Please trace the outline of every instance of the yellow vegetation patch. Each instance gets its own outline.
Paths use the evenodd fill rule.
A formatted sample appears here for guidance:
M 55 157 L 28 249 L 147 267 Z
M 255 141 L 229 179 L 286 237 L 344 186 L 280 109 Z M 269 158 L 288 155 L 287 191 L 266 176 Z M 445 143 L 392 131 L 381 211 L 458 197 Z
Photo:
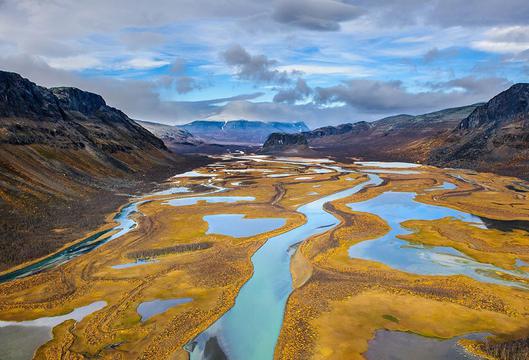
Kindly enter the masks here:
M 497 230 L 490 229 L 490 230 L 479 228 L 457 220 L 446 218 L 444 219 L 429 221 L 407 221 L 401 224 L 415 233 L 398 237 L 410 241 L 435 246 L 450 246 L 483 263 L 490 263 L 506 269 L 515 269 L 516 259 L 529 260 L 529 236 L 526 231 L 516 230 L 509 232 L 504 232 Z
M 402 295 L 390 294 L 378 291 L 367 291 L 358 295 L 349 297 L 342 301 L 330 304 L 331 310 L 322 314 L 319 318 L 314 320 L 314 325 L 318 330 L 318 341 L 314 354 L 315 358 L 355 359 L 363 359 L 361 355 L 367 350 L 368 342 L 374 335 L 376 330 L 383 329 L 413 332 L 427 337 L 449 338 L 472 332 L 486 331 L 496 333 L 506 333 L 513 332 L 524 326 L 526 319 L 514 319 L 505 315 L 485 310 L 473 310 L 461 305 L 443 302 L 410 295 Z M 386 318 L 388 314 L 397 319 L 398 323 Z
M 214 322 L 232 306 L 239 290 L 252 274 L 251 256 L 271 237 L 300 226 L 306 219 L 295 208 L 319 198 L 357 185 L 367 180 L 367 175 L 360 173 L 339 174 L 335 172 L 319 174 L 302 165 L 234 159 L 222 162 L 226 168 L 204 167 L 196 171 L 216 177 L 180 177 L 169 180 L 176 186 L 187 186 L 195 192 L 150 197 L 135 216 L 139 224 L 135 230 L 61 266 L 26 278 L 0 284 L 0 311 L 3 320 L 24 320 L 64 314 L 95 301 L 104 300 L 108 305 L 77 323 L 69 321 L 54 328 L 54 339 L 38 349 L 38 359 L 65 358 L 80 359 L 89 355 L 115 359 L 185 359 L 187 355 L 182 347 Z M 529 207 L 525 194 L 510 190 L 515 179 L 421 166 L 414 175 L 380 174 L 385 182 L 380 186 L 371 186 L 349 197 L 325 205 L 325 209 L 339 219 L 339 225 L 300 244 L 292 258 L 291 267 L 294 290 L 288 301 L 282 330 L 276 349 L 277 359 L 342 358 L 361 358 L 377 329 L 411 331 L 425 336 L 450 337 L 476 331 L 486 331 L 501 335 L 505 339 L 523 335 L 529 320 L 529 292 L 504 286 L 484 284 L 464 276 L 422 276 L 397 271 L 381 263 L 349 258 L 347 250 L 352 244 L 382 236 L 390 230 L 386 222 L 373 214 L 353 212 L 346 204 L 372 198 L 386 191 L 409 191 L 419 193 L 418 201 L 445 206 L 497 219 L 529 218 Z M 480 229 L 453 219 L 442 219 L 435 221 L 409 221 L 402 224 L 415 232 L 402 237 L 407 240 L 435 246 L 451 246 L 481 261 L 512 269 L 516 259 L 528 260 L 528 235 L 522 231 L 505 232 Z M 202 218 L 210 214 L 243 214 L 249 218 L 270 217 L 287 219 L 284 227 L 267 233 L 241 238 L 206 233 L 209 225 Z M 136 307 L 146 300 L 184 298 L 194 299 L 141 323 Z M 167 205 L 167 199 L 197 196 L 254 196 L 255 201 L 230 203 L 206 203 L 177 207 Z M 117 270 L 111 266 L 132 262 L 143 254 L 153 254 L 154 262 Z M 458 189 L 426 191 L 446 181 L 456 184 Z M 222 193 L 211 194 L 211 184 L 227 188 Z M 267 175 L 291 173 L 288 177 L 271 177 Z M 113 225 L 110 214 L 105 229 Z M 452 176 L 460 174 L 465 181 Z

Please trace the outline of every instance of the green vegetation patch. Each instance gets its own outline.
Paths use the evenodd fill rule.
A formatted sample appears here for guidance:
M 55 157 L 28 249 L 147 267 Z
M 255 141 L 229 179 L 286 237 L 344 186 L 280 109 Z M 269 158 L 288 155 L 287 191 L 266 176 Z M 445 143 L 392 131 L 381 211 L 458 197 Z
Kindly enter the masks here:
M 384 314 L 382 317 L 387 320 L 391 321 L 395 323 L 399 323 L 399 319 L 392 315 L 388 314 Z

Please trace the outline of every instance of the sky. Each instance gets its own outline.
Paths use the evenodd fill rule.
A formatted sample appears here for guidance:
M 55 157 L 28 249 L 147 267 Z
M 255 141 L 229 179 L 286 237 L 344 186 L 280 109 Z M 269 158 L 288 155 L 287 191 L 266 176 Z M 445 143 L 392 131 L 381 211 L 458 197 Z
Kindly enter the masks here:
M 42 86 L 73 86 L 102 95 L 109 105 L 119 108 L 132 118 L 170 124 L 180 124 L 199 119 L 220 120 L 244 119 L 268 121 L 304 121 L 311 128 L 342 123 L 373 120 L 401 113 L 418 114 L 485 101 L 517 82 L 529 82 L 529 0 L 270 0 L 135 0 L 0 0 L 0 69 L 19 73 Z

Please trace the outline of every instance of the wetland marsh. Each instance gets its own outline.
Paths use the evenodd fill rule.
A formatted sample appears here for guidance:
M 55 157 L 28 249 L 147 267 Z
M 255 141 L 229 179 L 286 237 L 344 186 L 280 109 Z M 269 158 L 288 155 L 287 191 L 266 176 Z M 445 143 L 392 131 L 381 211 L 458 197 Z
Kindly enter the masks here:
M 34 331 L 15 331 L 24 351 L 8 356 L 5 360 L 34 357 L 39 359 L 96 357 L 107 359 L 292 359 L 327 358 L 378 359 L 388 353 L 404 359 L 416 347 L 415 354 L 436 354 L 436 359 L 452 359 L 455 353 L 480 358 L 483 341 L 502 342 L 529 337 L 529 233 L 520 225 L 529 220 L 529 198 L 511 188 L 520 179 L 403 163 L 362 162 L 346 164 L 327 159 L 282 158 L 242 155 L 217 157 L 217 163 L 169 178 L 161 190 L 131 200 L 109 223 L 56 254 L 0 275 L 0 343 L 13 338 L 1 328 L 51 318 L 60 319 L 45 330 L 35 325 Z M 67 316 L 77 309 L 105 303 L 82 317 Z

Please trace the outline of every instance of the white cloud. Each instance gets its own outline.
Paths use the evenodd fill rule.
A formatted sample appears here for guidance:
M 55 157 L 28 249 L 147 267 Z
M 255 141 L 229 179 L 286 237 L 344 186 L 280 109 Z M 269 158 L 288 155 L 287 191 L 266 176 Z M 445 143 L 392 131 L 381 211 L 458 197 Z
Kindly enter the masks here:
M 529 43 L 504 42 L 490 41 L 485 40 L 483 41 L 477 41 L 472 44 L 474 48 L 488 52 L 501 53 L 518 53 L 523 51 L 529 49 Z
M 485 39 L 473 42 L 472 46 L 477 49 L 490 52 L 503 53 L 518 53 L 529 49 L 529 26 L 509 26 L 507 27 L 495 27 L 485 32 L 484 35 Z
M 279 66 L 278 70 L 289 72 L 298 71 L 308 75 L 342 75 L 358 77 L 362 77 L 373 76 L 376 72 L 374 69 L 360 66 L 350 65 L 346 65 L 342 66 L 338 65 L 307 64 L 306 64 L 293 64 L 289 65 Z
M 484 77 L 485 71 L 477 69 L 485 57 L 458 57 L 456 49 L 464 55 L 468 48 L 509 55 L 491 57 L 486 77 L 509 76 L 511 81 L 523 76 L 515 72 L 528 61 L 529 35 L 529 2 L 525 0 L 442 0 L 405 0 L 392 2 L 385 0 L 271 0 L 267 2 L 256 0 L 137 0 L 132 7 L 129 0 L 95 0 L 88 2 L 69 0 L 38 1 L 32 0 L 0 0 L 0 65 L 3 70 L 21 71 L 34 81 L 45 78 L 47 83 L 55 85 L 75 85 L 101 94 L 112 104 L 135 116 L 153 120 L 187 121 L 206 116 L 243 117 L 290 120 L 307 119 L 314 124 L 370 119 L 403 109 L 412 112 L 478 99 L 483 101 L 495 88 L 496 80 L 486 83 L 489 90 L 467 97 L 445 95 L 460 88 L 461 83 L 434 91 L 425 85 L 429 82 L 444 82 L 468 76 Z M 195 99 L 199 96 L 221 98 L 227 94 L 267 91 L 262 99 L 271 100 L 274 93 L 280 93 L 287 103 L 258 102 L 256 98 L 220 101 L 160 101 L 157 92 L 165 75 L 173 93 L 161 99 Z M 333 90 L 335 103 L 306 104 L 312 97 L 300 97 L 293 87 L 298 78 L 303 78 L 309 88 L 321 87 Z M 246 52 L 239 51 L 227 65 L 219 55 L 235 43 L 240 44 Z M 340 80 L 372 80 L 381 83 L 371 93 L 363 89 L 372 90 L 369 86 L 345 85 Z M 185 64 L 163 74 L 151 70 L 172 64 L 184 57 Z M 201 87 L 209 88 L 197 94 L 181 95 Z M 403 86 L 386 86 L 390 80 L 399 80 Z M 77 71 L 95 69 L 80 76 Z M 384 103 L 376 104 L 377 93 Z M 17 62 L 7 62 L 8 57 L 17 58 Z
M 122 63 L 117 66 L 117 68 L 122 69 L 135 69 L 142 70 L 156 68 L 164 66 L 170 64 L 170 62 L 166 60 L 159 60 L 147 58 L 133 58 Z
M 101 61 L 93 56 L 85 55 L 77 55 L 75 56 L 71 56 L 56 58 L 45 58 L 45 61 L 52 67 L 57 69 L 68 70 L 82 70 L 92 68 L 97 68 L 103 65 Z

